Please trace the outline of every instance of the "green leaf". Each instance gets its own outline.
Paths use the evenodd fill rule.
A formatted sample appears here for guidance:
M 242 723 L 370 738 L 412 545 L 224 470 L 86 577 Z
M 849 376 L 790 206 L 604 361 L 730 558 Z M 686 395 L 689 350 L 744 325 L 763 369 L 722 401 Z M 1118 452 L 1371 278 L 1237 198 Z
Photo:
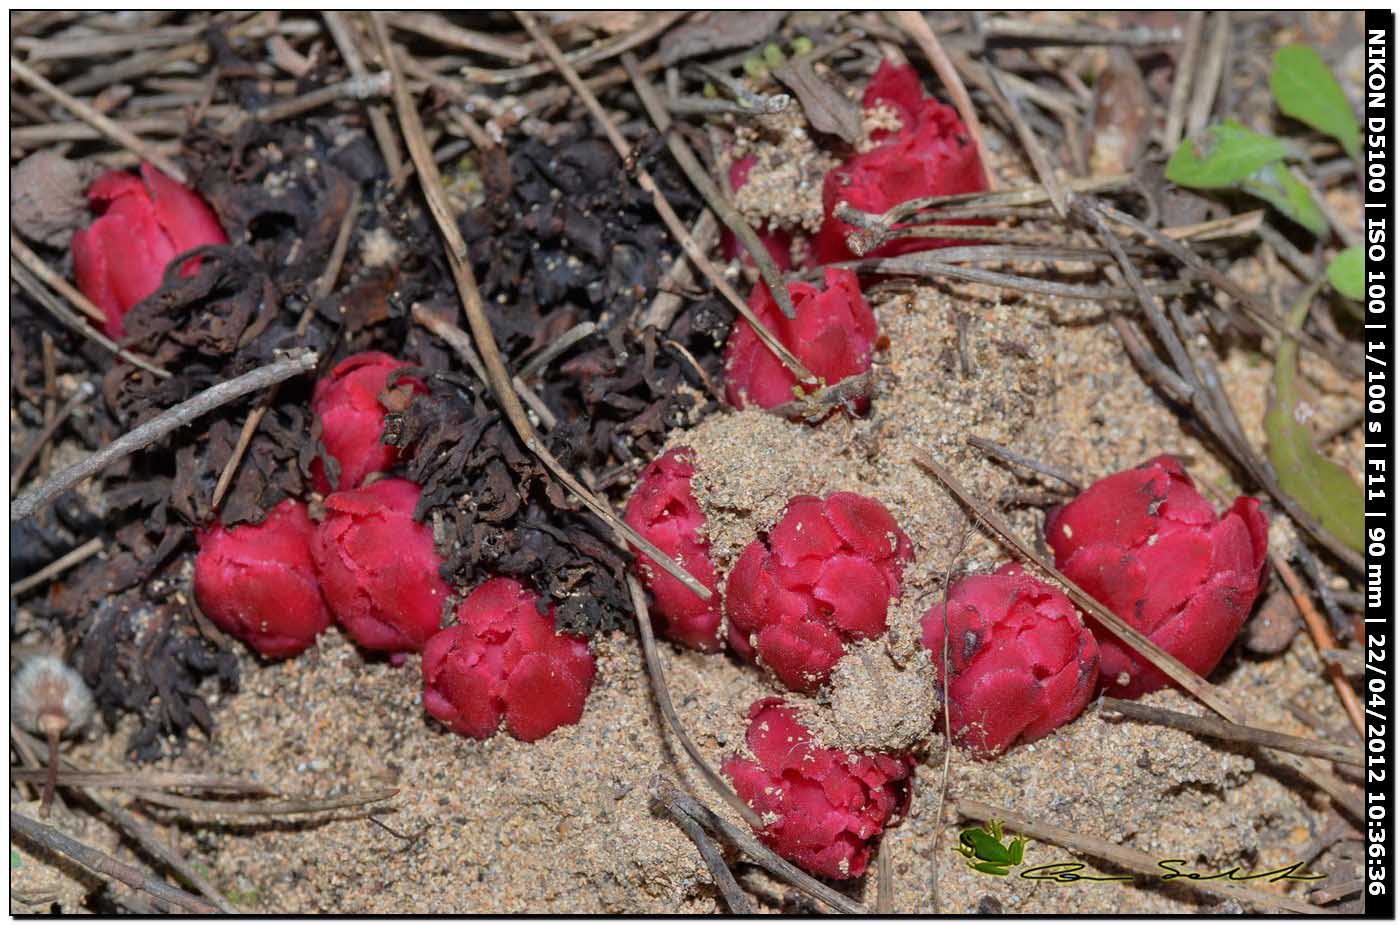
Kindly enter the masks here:
M 1335 138 L 1352 158 L 1360 157 L 1361 141 L 1360 127 L 1342 88 L 1315 49 L 1302 43 L 1282 47 L 1276 52 L 1270 77 L 1270 86 L 1279 109 L 1287 115 Z
M 1284 142 L 1271 136 L 1253 132 L 1233 119 L 1205 128 L 1204 138 L 1185 139 L 1173 154 L 1166 168 L 1165 175 L 1167 179 L 1182 186 L 1201 189 L 1232 188 L 1269 164 L 1282 160 L 1289 150 Z
M 1357 245 L 1345 249 L 1332 260 L 1327 269 L 1327 276 L 1333 288 L 1349 299 L 1360 301 L 1364 298 L 1365 278 L 1364 258 L 1362 247 Z
M 1328 229 L 1327 219 L 1315 202 L 1309 190 L 1293 172 L 1281 162 L 1276 161 L 1261 168 L 1255 173 L 1239 182 L 1238 187 L 1242 190 L 1265 200 L 1286 216 L 1319 237 L 1326 236 Z
M 1282 489 L 1340 541 L 1359 552 L 1363 548 L 1364 504 L 1361 486 L 1344 467 L 1320 454 L 1315 448 L 1311 433 L 1297 418 L 1298 395 L 1296 382 L 1298 345 L 1293 335 L 1301 327 L 1309 305 L 1318 288 L 1317 283 L 1308 289 L 1290 313 L 1285 336 L 1278 346 L 1271 399 L 1264 420 L 1270 459 Z

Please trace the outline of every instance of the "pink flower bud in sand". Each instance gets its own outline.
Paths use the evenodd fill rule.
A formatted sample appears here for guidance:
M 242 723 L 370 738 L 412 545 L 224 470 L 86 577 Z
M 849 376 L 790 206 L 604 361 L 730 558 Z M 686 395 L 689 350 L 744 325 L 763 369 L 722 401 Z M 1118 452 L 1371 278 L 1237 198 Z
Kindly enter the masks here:
M 438 572 L 443 562 L 435 550 L 431 528 L 412 519 L 421 491 L 418 485 L 403 479 L 384 479 L 361 489 L 333 493 L 325 499 L 326 515 L 312 539 L 311 552 L 327 603 L 341 626 L 361 647 L 390 652 L 418 651 L 440 627 L 442 608 L 451 591 Z
M 946 608 L 949 672 L 947 687 L 949 719 L 955 741 L 983 756 L 993 756 L 1014 745 L 1032 742 L 1081 714 L 1098 680 L 1099 647 L 1069 599 L 1059 590 L 1024 571 L 1019 564 L 1009 563 L 993 574 L 964 577 L 949 588 Z M 945 604 L 932 606 L 922 620 L 922 639 L 941 678 L 944 647 Z
M 730 622 L 730 646 L 751 661 L 756 652 L 786 686 L 795 691 L 812 692 L 824 684 L 849 642 L 877 637 L 886 631 L 889 603 L 898 595 L 904 566 L 913 558 L 912 544 L 882 504 L 858 494 L 839 492 L 822 499 L 805 495 L 791 498 L 780 521 L 766 535 L 745 548 L 728 576 L 725 605 Z
M 399 448 L 384 444 L 381 439 L 387 410 L 379 400 L 392 372 L 410 365 L 381 352 L 367 351 L 350 356 L 335 366 L 329 375 L 316 383 L 311 407 L 321 424 L 321 439 L 326 451 L 341 466 L 338 490 L 357 489 L 369 474 L 389 471 L 399 459 Z M 311 465 L 313 485 L 323 495 L 333 490 L 319 457 Z M 416 392 L 427 393 L 426 386 L 418 379 L 401 377 L 397 384 L 411 386 Z
M 428 642 L 423 656 L 424 704 L 428 712 L 458 734 L 483 740 L 495 734 L 503 718 L 510 733 L 523 741 L 537 741 L 560 726 L 578 723 L 594 678 L 595 664 L 585 639 L 556 632 L 553 606 L 541 615 L 535 596 L 511 578 L 494 578 L 479 586 L 457 609 L 458 624 L 435 634 Z
M 1105 477 L 1047 517 L 1046 536 L 1060 570 L 1092 596 L 1198 674 L 1207 675 L 1216 667 L 1247 619 L 1262 583 L 1267 553 L 1268 522 L 1255 499 L 1241 496 L 1222 516 L 1202 497 L 1178 462 L 1170 456 L 1160 456 L 1140 466 Z M 1130 699 L 1169 685 L 1168 678 L 1095 624 L 1101 655 L 1101 687 L 1113 696 Z
M 876 319 L 860 288 L 857 278 L 850 270 L 825 270 L 825 289 L 803 282 L 790 283 L 787 288 L 797 314 L 792 321 L 783 315 L 765 283 L 760 282 L 751 295 L 748 303 L 757 318 L 813 373 L 829 386 L 870 369 L 877 332 Z M 738 409 L 753 405 L 767 409 L 793 400 L 797 378 L 760 339 L 746 320 L 737 320 L 726 345 L 724 370 L 727 400 Z M 862 401 L 857 410 L 862 410 L 869 402 Z
M 322 597 L 309 546 L 315 527 L 302 503 L 288 498 L 272 510 L 261 524 L 242 524 L 227 529 L 217 524 L 198 533 L 199 551 L 195 559 L 194 590 L 200 610 L 216 625 L 265 656 L 277 658 L 295 655 L 311 645 L 317 635 L 331 624 L 331 616 Z
M 736 792 L 765 822 L 758 834 L 761 840 L 780 855 L 813 874 L 836 879 L 859 878 L 869 863 L 872 842 L 907 810 L 913 759 L 903 756 L 854 754 L 816 745 L 794 711 L 778 698 L 768 698 L 752 704 L 746 742 L 753 759 L 733 755 L 723 763 L 723 770 L 732 781 Z
M 702 534 L 706 519 L 693 495 L 690 482 L 694 474 L 693 450 L 678 447 L 657 458 L 644 470 L 625 511 L 624 521 L 684 567 L 714 595 L 706 602 L 669 573 L 638 552 L 634 566 L 652 597 L 651 614 L 662 636 L 706 653 L 722 649 L 720 597 L 708 540 Z

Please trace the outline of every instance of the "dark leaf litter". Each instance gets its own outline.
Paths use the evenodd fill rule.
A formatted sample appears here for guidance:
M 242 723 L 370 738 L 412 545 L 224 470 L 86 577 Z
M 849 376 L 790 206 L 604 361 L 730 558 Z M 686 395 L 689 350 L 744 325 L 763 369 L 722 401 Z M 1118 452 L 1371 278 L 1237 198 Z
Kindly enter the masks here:
M 88 453 L 180 401 L 270 361 L 278 350 L 305 344 L 323 352 L 322 372 L 354 351 L 380 349 L 411 362 L 431 392 L 391 406 L 384 440 L 407 448 L 403 474 L 425 487 L 418 514 L 433 526 L 447 579 L 464 592 L 497 573 L 532 581 L 555 606 L 560 628 L 590 634 L 629 624 L 623 573 L 628 559 L 610 543 L 606 527 L 574 504 L 514 436 L 488 391 L 446 345 L 410 320 L 415 302 L 462 321 L 439 241 L 413 182 L 393 190 L 377 149 L 362 128 L 315 117 L 267 126 L 249 121 L 229 135 L 198 125 L 183 140 L 194 184 L 217 210 L 234 244 L 203 249 L 195 274 L 168 273 L 162 288 L 127 315 L 128 345 L 175 374 L 165 381 L 120 363 L 54 323 L 22 294 L 14 295 L 11 322 L 18 415 L 11 443 L 21 449 L 42 428 L 41 330 L 56 338 L 60 374 L 87 376 L 103 369 L 101 396 L 56 435 Z M 691 358 L 715 381 L 732 313 L 713 295 L 688 301 L 666 332 L 637 328 L 677 250 L 652 207 L 606 142 L 575 127 L 555 144 L 517 136 L 452 168 L 470 190 L 460 222 L 496 338 L 513 371 L 581 322 L 595 329 L 533 373 L 529 382 L 554 419 L 544 438 L 563 463 L 616 501 L 674 427 L 690 424 L 717 408 Z M 11 526 L 11 573 L 17 580 L 95 535 L 105 539 L 105 550 L 23 599 L 18 624 L 12 604 L 12 638 L 65 639 L 108 724 L 127 712 L 140 718 L 127 749 L 135 760 L 151 760 L 182 746 L 192 729 L 213 733 L 207 681 L 227 691 L 237 688 L 239 661 L 224 638 L 202 632 L 188 592 L 195 531 L 210 520 L 213 490 L 260 395 L 227 406 L 107 469 L 92 491 L 70 491 L 33 521 Z M 260 521 L 281 499 L 309 494 L 309 465 L 320 451 L 308 377 L 283 384 L 258 430 L 216 515 L 226 525 Z M 640 159 L 687 222 L 700 206 L 653 138 Z M 316 300 L 315 287 L 358 183 L 363 194 L 344 266 L 329 296 Z M 399 258 L 371 265 L 364 257 L 371 234 L 393 239 Z M 265 105 L 246 80 L 226 78 L 234 98 L 250 106 Z M 66 274 L 66 253 L 46 251 Z M 308 331 L 298 338 L 298 320 L 310 311 Z M 213 36 L 216 57 L 233 54 Z

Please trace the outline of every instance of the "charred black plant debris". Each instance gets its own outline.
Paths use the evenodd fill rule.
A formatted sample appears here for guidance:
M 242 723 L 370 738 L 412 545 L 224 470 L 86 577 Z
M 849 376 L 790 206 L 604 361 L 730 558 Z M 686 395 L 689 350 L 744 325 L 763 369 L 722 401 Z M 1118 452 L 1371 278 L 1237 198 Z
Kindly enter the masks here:
M 89 453 L 178 402 L 272 360 L 277 351 L 305 345 L 321 351 L 323 371 L 356 350 L 381 349 L 414 364 L 431 389 L 389 415 L 385 440 L 408 448 L 406 473 L 425 487 L 419 513 L 433 526 L 449 581 L 466 589 L 493 573 L 529 578 L 555 603 L 561 627 L 588 634 L 630 624 L 622 555 L 593 516 L 580 512 L 513 435 L 485 387 L 446 345 L 410 320 L 414 303 L 460 316 L 439 241 L 414 183 L 395 184 L 362 120 L 311 115 L 265 124 L 252 120 L 197 120 L 182 138 L 183 161 L 194 184 L 218 212 L 232 243 L 203 249 L 192 276 L 170 270 L 160 290 L 127 314 L 125 345 L 173 374 L 167 380 L 134 368 L 52 321 L 22 290 L 12 293 L 13 446 L 21 449 L 43 429 L 46 385 L 41 336 L 53 337 L 59 379 L 95 378 L 102 390 L 55 437 Z M 671 429 L 693 423 L 718 407 L 705 382 L 717 380 L 732 312 L 714 297 L 689 298 L 664 332 L 639 326 L 678 250 L 651 205 L 607 143 L 578 124 L 545 141 L 520 134 L 450 165 L 461 224 L 501 350 L 514 371 L 581 324 L 590 332 L 532 369 L 526 382 L 548 414 L 541 428 L 553 452 L 584 480 L 619 501 L 635 471 L 655 454 Z M 261 396 L 233 403 L 105 471 L 91 486 L 69 492 L 35 519 L 12 527 L 12 571 L 19 579 L 96 535 L 106 548 L 12 607 L 12 639 L 64 643 L 109 726 L 126 712 L 140 718 L 127 748 L 135 760 L 155 760 L 197 728 L 207 736 L 215 728 L 205 680 L 229 691 L 238 685 L 238 659 L 218 634 L 203 632 L 189 600 L 188 573 L 196 529 L 216 516 L 224 525 L 260 521 L 282 498 L 307 495 L 319 437 L 309 410 L 310 378 L 288 382 L 276 391 L 216 512 L 210 508 L 215 486 Z M 206 38 L 221 71 L 220 93 L 253 111 L 277 102 L 216 28 Z M 700 204 L 653 137 L 639 158 L 686 221 L 694 221 Z M 350 222 L 348 253 L 325 297 L 316 293 L 338 232 Z M 334 59 L 298 80 L 293 96 L 345 78 Z M 71 277 L 68 254 L 38 239 L 30 243 Z M 358 185 L 361 206 L 348 215 Z

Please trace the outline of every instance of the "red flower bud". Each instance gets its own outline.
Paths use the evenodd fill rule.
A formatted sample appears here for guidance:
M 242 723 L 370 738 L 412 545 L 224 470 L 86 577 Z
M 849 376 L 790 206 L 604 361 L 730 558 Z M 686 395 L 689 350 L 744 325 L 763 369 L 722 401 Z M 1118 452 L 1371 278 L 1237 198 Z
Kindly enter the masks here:
M 508 731 L 518 738 L 531 743 L 561 726 L 578 723 L 595 674 L 595 662 L 585 639 L 556 632 L 553 605 L 541 616 L 534 596 L 513 579 L 495 578 L 480 585 L 457 609 L 458 624 L 435 634 L 428 642 L 423 655 L 424 703 L 428 712 L 458 734 L 484 740 L 496 732 L 504 715 Z
M 1019 564 L 1009 563 L 993 574 L 968 576 L 951 586 L 946 600 L 950 678 L 947 686 L 949 719 L 956 742 L 990 758 L 1017 743 L 1030 743 L 1080 715 L 1090 698 L 1098 677 L 1099 649 L 1092 633 L 1085 627 L 1077 610 L 1061 591 L 1025 572 Z M 941 678 L 944 641 L 945 604 L 935 604 L 924 616 L 922 639 Z
M 104 329 L 111 338 L 123 337 L 122 318 L 129 309 L 158 289 L 168 263 L 176 256 L 200 246 L 227 243 L 227 237 L 210 207 L 195 193 L 143 161 L 139 178 L 127 171 L 111 171 L 96 179 L 87 192 L 89 204 L 98 217 L 86 228 L 73 232 L 72 243 L 75 271 L 80 290 L 104 311 L 107 320 Z M 197 271 L 199 261 L 191 261 L 182 268 L 182 275 L 188 276 Z
M 791 321 L 782 314 L 765 283 L 760 282 L 750 295 L 749 305 L 758 319 L 814 373 L 830 385 L 870 369 L 877 329 L 875 318 L 861 291 L 856 275 L 847 269 L 826 269 L 824 290 L 802 281 L 787 285 L 797 316 Z M 742 318 L 733 326 L 725 351 L 726 398 L 734 407 L 743 408 L 751 403 L 766 409 L 793 400 L 797 378 L 759 339 L 751 326 Z
M 760 839 L 776 852 L 811 873 L 835 879 L 857 878 L 866 870 L 873 840 L 907 810 L 912 759 L 906 756 L 854 754 L 813 744 L 810 733 L 799 721 L 794 711 L 778 698 L 766 698 L 751 705 L 746 742 L 754 760 L 731 755 L 722 766 L 738 794 L 766 823 L 758 832 Z
M 309 548 L 315 527 L 302 503 L 288 498 L 272 510 L 261 524 L 242 524 L 229 529 L 216 525 L 198 534 L 199 551 L 195 559 L 194 592 L 201 611 L 216 625 L 265 656 L 277 658 L 295 655 L 310 646 L 318 634 L 330 625 L 331 616 L 324 603 Z
M 717 652 L 722 646 L 720 634 L 721 614 L 715 569 L 711 559 L 709 541 L 702 534 L 706 519 L 693 495 L 690 482 L 694 474 L 693 450 L 678 447 L 657 458 L 644 470 L 625 511 L 624 521 L 678 562 L 715 595 L 707 603 L 673 576 L 638 553 L 633 565 L 653 597 L 651 612 L 661 635 L 700 651 Z
M 791 251 L 792 234 L 782 229 L 772 230 L 766 224 L 754 229 L 780 271 L 786 272 L 792 269 Z M 744 262 L 752 264 L 753 260 L 746 248 L 726 226 L 721 233 L 721 251 L 727 261 L 742 256 Z M 756 157 L 748 156 L 732 162 L 729 173 L 731 188 L 736 192 L 747 183 L 749 174 L 756 162 Z
M 846 237 L 856 229 L 833 214 L 836 206 L 841 200 L 862 211 L 879 214 L 900 203 L 921 197 L 984 191 L 987 183 L 977 151 L 954 109 L 924 96 L 917 74 L 910 66 L 897 66 L 885 61 L 867 86 L 863 102 L 866 109 L 885 104 L 896 110 L 903 125 L 897 133 L 879 131 L 871 137 L 882 142 L 878 147 L 855 155 L 825 176 L 822 199 L 826 218 L 814 244 L 819 264 L 824 264 L 854 259 Z M 954 241 L 928 238 L 907 238 L 885 243 L 867 253 L 865 257 L 885 257 L 946 246 Z
M 823 500 L 807 494 L 790 499 L 781 519 L 765 537 L 748 544 L 729 574 L 725 601 L 731 647 L 752 661 L 756 651 L 784 684 L 794 691 L 812 692 L 825 683 L 848 642 L 880 636 L 886 629 L 889 603 L 899 592 L 903 568 L 913 558 L 912 544 L 886 509 L 875 501 L 853 493 L 837 492 Z
M 1255 498 L 1242 497 L 1221 517 L 1199 493 L 1176 459 L 1162 455 L 1138 467 L 1100 479 L 1070 503 L 1049 513 L 1045 530 L 1059 569 L 1104 605 L 1200 675 L 1207 675 L 1220 661 L 1247 618 L 1262 582 L 1269 526 Z M 1096 625 L 1101 654 L 1101 686 L 1117 697 L 1133 698 L 1169 685 L 1169 679 Z
M 412 519 L 422 489 L 405 479 L 384 479 L 361 489 L 333 493 L 325 499 L 326 516 L 312 538 L 311 553 L 327 603 L 342 627 L 358 644 L 369 649 L 396 652 L 419 650 L 440 627 L 442 607 L 451 590 L 438 571 L 443 562 L 435 550 L 431 528 Z
M 354 489 L 371 473 L 389 471 L 399 458 L 399 448 L 381 442 L 386 411 L 379 398 L 392 372 L 410 365 L 381 352 L 365 351 L 351 356 L 339 363 L 327 377 L 318 381 L 313 392 L 312 409 L 322 425 L 321 440 L 328 454 L 340 464 L 339 490 Z M 317 491 L 326 494 L 332 490 L 320 458 L 311 464 L 313 484 Z M 419 393 L 427 393 L 426 386 L 417 379 L 400 377 L 398 385 L 407 384 Z

